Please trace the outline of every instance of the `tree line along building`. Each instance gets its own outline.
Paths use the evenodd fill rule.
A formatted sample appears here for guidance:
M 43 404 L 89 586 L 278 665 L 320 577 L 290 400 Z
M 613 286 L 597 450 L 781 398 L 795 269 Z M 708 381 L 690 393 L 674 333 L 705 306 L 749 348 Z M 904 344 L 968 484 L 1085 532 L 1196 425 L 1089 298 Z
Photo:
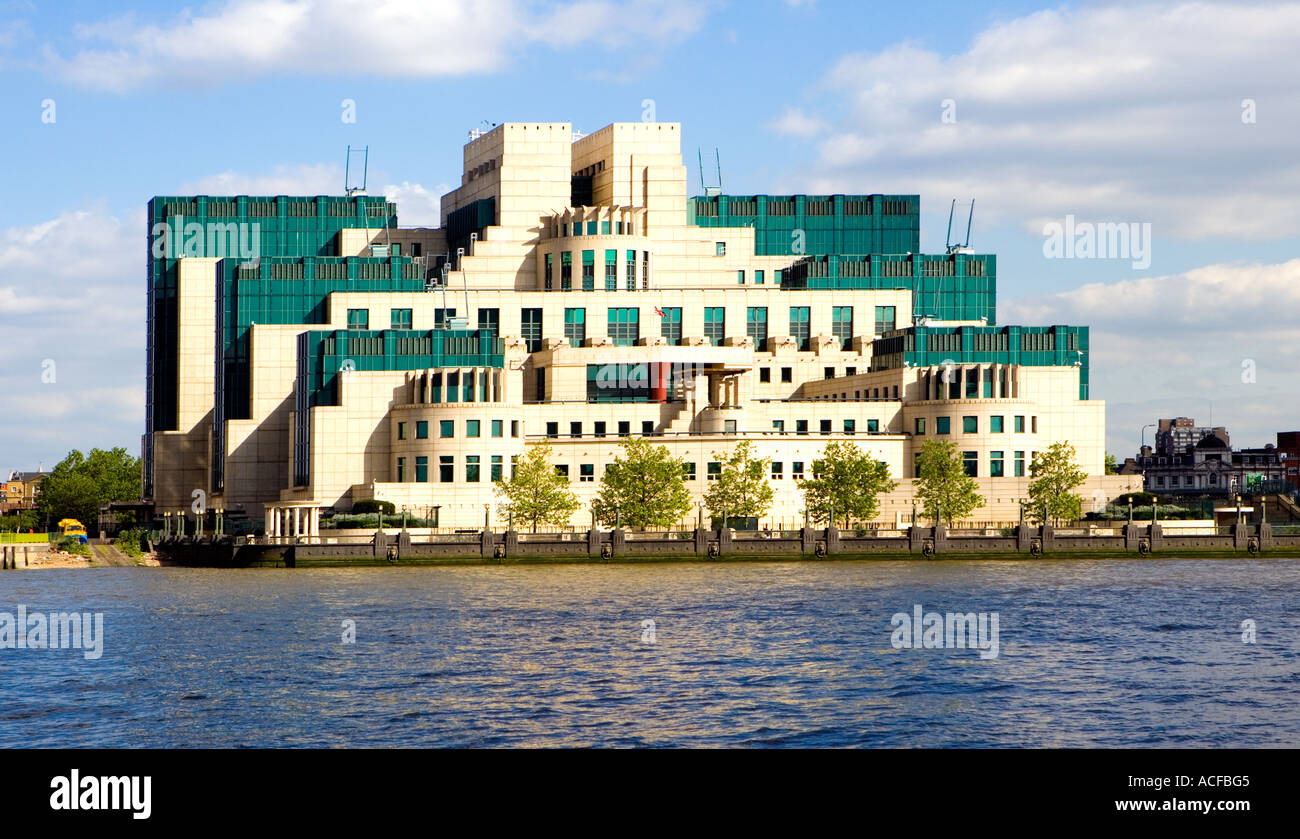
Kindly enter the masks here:
M 447 526 L 499 525 L 494 485 L 528 445 L 545 440 L 581 500 L 589 500 L 627 435 L 649 435 L 684 460 L 687 486 L 701 500 L 722 453 L 746 439 L 767 459 L 777 497 L 765 523 L 803 522 L 798 484 L 830 440 L 850 440 L 887 464 L 901 486 L 882 499 L 882 522 L 910 519 L 916 455 L 926 439 L 953 440 L 988 501 L 978 520 L 1016 520 L 1035 452 L 1069 440 L 1090 477 L 1080 492 L 1100 503 L 1134 487 L 1132 477 L 1104 475 L 1104 402 L 1089 398 L 1088 327 L 996 325 L 996 257 L 968 252 L 921 254 L 918 195 L 689 195 L 677 123 L 616 123 L 576 140 L 568 123 L 505 123 L 465 144 L 461 185 L 442 197 L 439 228 L 400 228 L 395 205 L 378 196 L 159 196 L 149 202 L 147 425 L 143 442 L 144 496 L 159 511 L 189 511 L 196 497 L 278 535 L 314 533 L 322 510 L 344 511 L 362 499 L 382 499 Z

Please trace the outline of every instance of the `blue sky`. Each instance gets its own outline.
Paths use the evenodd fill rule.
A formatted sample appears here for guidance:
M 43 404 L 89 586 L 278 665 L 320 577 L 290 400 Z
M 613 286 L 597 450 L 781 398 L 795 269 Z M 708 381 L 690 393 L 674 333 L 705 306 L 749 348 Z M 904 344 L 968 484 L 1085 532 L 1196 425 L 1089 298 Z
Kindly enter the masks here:
M 6 186 L 0 193 L 0 330 L 8 360 L 0 369 L 0 470 L 50 465 L 74 447 L 122 445 L 137 452 L 143 425 L 145 203 L 151 195 L 198 192 L 317 193 L 341 190 L 346 145 L 370 145 L 370 188 L 397 199 L 402 223 L 437 223 L 437 197 L 459 178 L 463 139 L 480 121 L 568 121 L 584 131 L 639 118 L 649 99 L 659 120 L 681 122 L 692 187 L 699 185 L 694 150 L 720 148 L 725 189 L 732 192 L 902 192 L 922 195 L 924 250 L 942 251 L 949 201 L 976 199 L 973 246 L 999 256 L 999 321 L 1093 326 L 1093 396 L 1108 402 L 1108 448 L 1131 455 L 1142 424 L 1177 414 L 1228 425 L 1236 444 L 1262 444 L 1300 424 L 1289 376 L 1298 362 L 1300 171 L 1294 140 L 1300 127 L 1300 60 L 1294 49 L 1300 5 L 1258 3 L 899 3 L 643 0 L 639 2 L 357 2 L 234 0 L 193 5 L 0 2 L 0 145 Z M 1071 215 L 1080 221 L 1151 225 L 1150 266 L 1135 270 L 1130 259 L 1047 259 L 1044 224 Z M 356 123 L 340 120 L 343 99 L 356 101 Z

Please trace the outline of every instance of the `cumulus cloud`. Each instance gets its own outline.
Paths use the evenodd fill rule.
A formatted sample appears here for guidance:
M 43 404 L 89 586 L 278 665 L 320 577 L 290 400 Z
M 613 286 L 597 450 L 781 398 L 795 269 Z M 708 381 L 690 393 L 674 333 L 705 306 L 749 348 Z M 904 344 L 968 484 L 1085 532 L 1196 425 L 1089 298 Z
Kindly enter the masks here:
M 779 117 L 768 124 L 770 130 L 779 135 L 800 138 L 808 138 L 824 132 L 828 126 L 824 120 L 804 113 L 801 109 L 789 106 Z
M 0 390 L 6 410 L 0 412 L 0 469 L 35 468 L 38 461 L 50 466 L 70 449 L 123 445 L 134 452 L 143 429 L 145 285 L 143 236 L 145 219 L 143 211 L 117 216 L 100 207 L 69 212 L 34 224 L 0 229 L 0 313 L 4 319 L 5 363 L 0 366 Z
M 1097 221 L 1150 221 L 1158 236 L 1179 238 L 1224 237 L 1263 239 L 1292 235 L 1300 223 L 1300 162 L 1295 158 L 1293 138 L 1300 127 L 1300 90 L 1290 82 L 1300 73 L 1300 58 L 1289 35 L 1300 26 L 1300 3 L 1163 2 L 1072 7 L 1044 11 L 987 26 L 962 53 L 946 56 L 908 42 L 840 57 L 816 89 L 846 112 L 819 145 L 817 161 L 807 180 L 810 191 L 851 191 L 868 182 L 873 190 L 978 197 L 987 221 L 1009 221 L 1037 234 L 1044 218 L 1060 219 L 1068 214 Z
M 588 0 L 546 4 L 508 0 L 375 0 L 363 4 L 352 0 L 227 0 L 199 13 L 186 9 L 164 24 L 143 21 L 132 15 L 76 26 L 75 33 L 87 46 L 67 57 L 46 47 L 44 59 L 52 70 L 78 85 L 121 92 L 161 80 L 184 84 L 212 84 L 214 79 L 250 78 L 274 74 L 366 75 L 393 78 L 434 78 L 496 71 L 507 65 L 513 53 L 534 43 L 567 48 L 587 41 L 607 47 L 636 46 L 641 49 L 673 43 L 699 30 L 711 4 L 684 0 Z
M 1108 448 L 1121 458 L 1137 451 L 1142 426 L 1163 417 L 1192 416 L 1202 423 L 1227 426 L 1235 445 L 1262 445 L 1275 440 L 1275 432 L 1300 428 L 1300 401 L 1292 384 L 1293 372 L 1300 363 L 1300 258 L 1277 264 L 1246 262 L 1211 265 L 1173 275 L 1087 284 L 1070 291 L 1005 301 L 998 308 L 1001 322 L 1090 324 L 1091 397 L 1107 400 Z

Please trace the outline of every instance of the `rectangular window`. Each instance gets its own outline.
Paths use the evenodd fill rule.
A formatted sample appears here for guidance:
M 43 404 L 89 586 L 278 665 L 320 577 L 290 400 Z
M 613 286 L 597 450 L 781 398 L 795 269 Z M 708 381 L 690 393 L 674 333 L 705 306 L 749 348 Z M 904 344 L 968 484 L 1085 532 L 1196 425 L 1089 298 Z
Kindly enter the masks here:
M 428 439 L 428 421 L 416 421 L 416 435 L 417 439 Z
M 733 434 L 737 432 L 737 420 L 724 420 L 724 434 Z
M 1004 433 L 1004 416 L 990 416 L 990 433 Z
M 783 462 L 772 461 L 770 469 L 770 475 L 772 480 L 781 480 L 783 477 Z
M 1031 433 L 1036 434 L 1038 433 L 1037 422 L 1037 416 L 1032 414 L 1031 419 Z
M 596 421 L 593 425 L 593 432 L 595 437 L 602 438 L 606 436 L 606 423 L 603 421 Z
M 642 421 L 642 428 L 641 430 L 642 436 L 651 436 L 654 432 L 654 422 L 649 420 L 645 421 Z
M 443 455 L 439 457 L 439 481 L 445 483 L 454 482 L 454 456 L 450 455 Z
M 978 418 L 975 416 L 963 416 L 963 433 L 978 433 Z
M 500 310 L 497 308 L 478 308 L 478 329 L 489 332 L 493 337 L 499 336 L 500 318 Z
M 950 417 L 944 416 L 940 417 L 936 417 L 936 434 L 945 435 L 950 434 Z
M 546 397 L 546 369 L 540 367 L 535 369 L 534 373 L 535 389 L 535 401 L 540 402 L 545 401 Z
M 796 420 L 796 434 L 806 435 L 808 432 L 808 420 Z
M 979 392 L 979 368 L 971 368 L 963 371 L 966 386 L 965 391 L 965 398 L 970 399 L 978 398 Z
M 1025 417 L 1022 415 L 1015 415 L 1013 423 L 1013 431 L 1016 433 L 1023 433 L 1025 430 Z
M 522 308 L 521 313 L 521 337 L 526 341 L 526 348 L 528 352 L 533 352 L 541 349 L 542 343 L 542 308 Z
M 704 334 L 711 344 L 716 346 L 721 344 L 725 336 L 725 309 L 721 307 L 705 307 L 704 312 Z
M 835 367 L 829 366 L 824 368 L 824 379 L 833 379 L 835 376 Z
M 760 383 L 771 383 L 771 369 L 767 367 L 759 368 L 759 379 Z
M 766 273 L 762 270 L 755 270 L 755 279 L 754 281 L 756 285 L 764 284 L 765 280 L 764 277 Z
M 585 308 L 565 308 L 565 336 L 572 347 L 582 347 L 585 341 Z
M 580 470 L 579 474 L 580 478 L 580 482 L 594 482 L 594 464 L 580 464 Z
M 434 323 L 436 329 L 443 329 L 450 327 L 449 321 L 456 316 L 456 308 L 436 308 L 434 311 Z
M 349 329 L 369 330 L 368 309 L 347 309 L 347 324 Z
M 804 480 L 804 462 L 800 461 L 792 461 L 792 480 Z
M 494 454 L 491 458 L 491 474 L 490 479 L 493 483 L 503 480 L 503 456 Z
M 915 435 L 926 435 L 926 422 L 925 418 L 917 417 L 919 418 L 915 418 Z
M 768 311 L 766 307 L 747 307 L 747 335 L 753 342 L 755 349 L 761 351 L 765 350 L 768 333 L 767 319 Z M 760 372 L 760 376 L 764 373 L 768 374 L 768 380 L 770 380 L 770 372 L 765 368 Z
M 569 468 L 567 464 L 559 464 L 555 466 L 556 474 L 565 481 L 569 481 Z
M 845 434 L 855 434 L 856 430 L 856 424 L 854 419 L 845 419 L 843 422 Z
M 593 220 L 586 222 L 586 235 L 597 235 L 597 221 Z
M 696 477 L 696 464 L 693 462 L 682 462 L 682 476 L 684 481 L 693 481 Z
M 565 251 L 561 253 L 561 291 L 568 291 L 572 289 L 572 252 Z
M 892 306 L 875 306 L 875 336 L 879 336 L 895 329 L 896 307 Z
M 630 436 L 630 421 L 619 421 L 617 425 L 617 432 L 619 437 L 626 437 Z
M 480 482 L 480 456 L 466 456 L 466 482 Z
M 607 249 L 605 252 L 605 291 L 617 291 L 617 250 Z
M 1004 473 L 1004 451 L 990 451 L 990 464 L 989 477 L 1003 477 Z
M 983 387 L 982 392 L 983 398 L 993 398 L 993 372 L 992 367 L 984 368 L 982 376 Z
M 399 440 L 403 440 L 407 439 L 407 422 L 399 422 L 397 430 L 398 431 L 397 436 Z
M 853 331 L 853 306 L 834 306 L 832 313 L 832 336 L 839 341 L 842 349 L 847 350 L 851 349 L 851 342 Z
M 721 475 L 721 466 L 720 462 L 708 462 L 706 480 L 711 481 L 719 480 Z
M 642 251 L 642 275 L 641 280 L 643 289 L 648 290 L 650 286 L 650 253 L 647 251 Z
M 454 420 L 440 420 L 440 438 L 454 438 Z M 417 436 L 419 436 L 419 426 L 425 423 L 417 423 Z
M 879 419 L 869 419 L 867 422 L 867 429 L 868 433 L 879 433 Z
M 520 436 L 519 421 L 517 420 L 511 420 L 511 438 L 517 438 Z
M 415 478 L 417 482 L 428 482 L 428 456 L 416 456 L 416 470 Z
M 397 482 L 404 482 L 406 479 L 406 457 L 397 457 Z
M 466 420 L 466 436 L 470 438 L 475 438 L 480 437 L 480 428 L 481 424 L 479 420 Z
M 846 366 L 845 371 L 845 376 L 852 376 L 856 375 L 856 367 L 852 366 Z
M 411 308 L 396 308 L 390 310 L 390 318 L 391 328 L 396 329 L 411 329 L 413 321 Z
M 582 260 L 582 291 L 589 292 L 595 290 L 594 277 L 594 250 L 585 250 L 581 252 Z
M 738 285 L 745 285 L 745 269 L 740 269 L 737 273 L 738 281 Z
M 778 433 L 785 434 L 785 425 L 783 420 L 773 420 L 772 423 L 774 431 Z
M 553 254 L 547 253 L 544 258 L 544 291 L 553 291 Z
M 546 436 L 549 438 L 554 438 L 558 437 L 558 422 L 546 422 Z
M 626 276 L 625 276 L 626 290 L 631 291 L 635 291 L 637 287 L 636 284 L 636 250 L 626 250 Z
M 974 477 L 978 477 L 978 452 L 974 451 L 963 451 L 963 465 L 967 476 Z
M 810 307 L 790 307 L 790 335 L 796 341 L 797 349 L 801 351 L 806 351 L 810 349 Z
M 792 383 L 792 367 L 781 367 L 781 383 Z
M 605 220 L 600 222 L 600 231 L 601 235 L 609 235 L 610 231 L 611 221 Z
M 819 420 L 819 432 L 824 435 L 830 434 L 832 429 L 832 421 L 828 419 Z
M 581 437 L 582 433 L 582 422 L 570 422 L 570 437 Z
M 726 242 L 715 242 L 715 255 L 720 256 L 726 256 Z
M 616 346 L 634 346 L 639 338 L 639 308 L 618 308 L 610 307 L 608 311 L 608 334 Z
M 666 307 L 659 310 L 663 312 L 661 320 L 661 335 L 670 346 L 679 344 L 682 336 L 681 315 L 681 307 Z

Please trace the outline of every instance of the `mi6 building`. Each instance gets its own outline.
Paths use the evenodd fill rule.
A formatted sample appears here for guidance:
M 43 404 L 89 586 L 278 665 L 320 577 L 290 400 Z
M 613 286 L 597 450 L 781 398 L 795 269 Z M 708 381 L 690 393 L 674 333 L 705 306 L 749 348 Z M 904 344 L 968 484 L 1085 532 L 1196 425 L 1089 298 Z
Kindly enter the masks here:
M 144 494 L 158 512 L 189 510 L 196 497 L 273 535 L 314 534 L 323 513 L 375 498 L 459 528 L 499 522 L 494 484 L 529 445 L 548 440 L 556 466 L 587 501 L 627 436 L 649 436 L 683 460 L 687 486 L 701 499 L 724 453 L 746 439 L 769 464 L 777 499 L 764 524 L 803 522 L 803 498 L 797 485 L 830 441 L 851 441 L 885 463 L 901 486 L 882 500 L 882 522 L 910 521 L 915 458 L 926 439 L 952 440 L 988 502 L 978 519 L 1016 520 L 1034 454 L 1059 440 L 1071 443 L 1090 479 L 1080 492 L 1098 504 L 1129 488 L 1130 476 L 1104 476 L 1104 403 L 1089 397 L 1089 331 L 1083 326 L 1002 326 L 996 319 L 996 257 L 967 251 L 921 254 L 917 195 L 689 195 L 678 124 L 618 123 L 577 139 L 567 123 L 506 123 L 467 143 L 461 185 L 443 197 L 441 228 L 401 228 L 396 206 L 377 196 L 158 196 L 149 203 L 147 428 L 144 440 Z

